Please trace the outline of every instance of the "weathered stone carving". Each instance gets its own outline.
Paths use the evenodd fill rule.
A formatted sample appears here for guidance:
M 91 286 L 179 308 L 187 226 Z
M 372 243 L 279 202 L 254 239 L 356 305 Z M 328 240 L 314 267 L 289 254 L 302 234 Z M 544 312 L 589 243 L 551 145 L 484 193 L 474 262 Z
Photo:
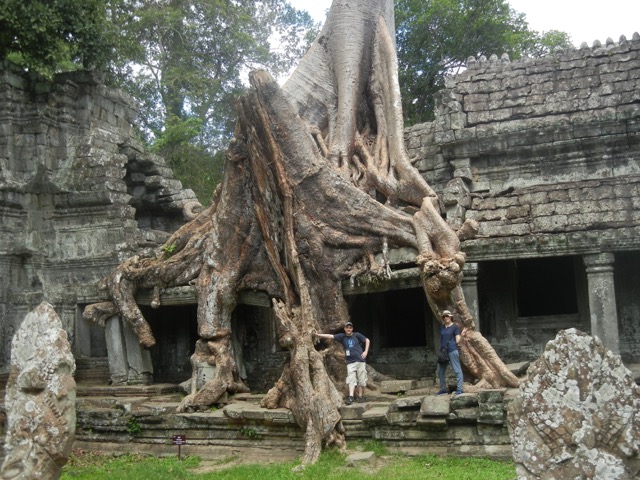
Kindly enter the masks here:
M 27 315 L 12 342 L 11 367 L 6 393 L 7 427 L 5 442 L 5 459 L 0 472 L 2 479 L 22 480 L 58 478 L 71 450 L 74 439 L 76 418 L 75 409 L 76 384 L 74 379 L 75 363 L 65 331 L 58 316 L 50 304 L 43 302 Z
M 519 479 L 566 479 L 570 478 L 620 480 L 637 478 L 640 472 L 640 387 L 635 383 L 630 371 L 622 364 L 620 357 L 605 349 L 601 341 L 575 329 L 562 330 L 554 340 L 548 343 L 544 353 L 528 370 L 527 378 L 520 387 L 520 396 L 510 406 L 508 414 L 514 459 Z

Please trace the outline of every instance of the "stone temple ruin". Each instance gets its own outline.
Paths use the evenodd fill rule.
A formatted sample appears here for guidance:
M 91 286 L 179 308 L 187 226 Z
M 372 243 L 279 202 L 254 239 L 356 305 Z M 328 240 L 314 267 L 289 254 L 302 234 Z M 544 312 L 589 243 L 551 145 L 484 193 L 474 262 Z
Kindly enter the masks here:
M 469 218 L 479 221 L 479 235 L 461 244 L 467 256 L 463 284 L 464 294 L 481 331 L 505 362 L 532 362 L 560 329 L 573 328 L 599 336 L 605 347 L 631 366 L 640 362 L 640 112 L 640 35 L 555 53 L 542 59 L 470 58 L 467 71 L 452 78 L 438 95 L 435 121 L 406 129 L 406 142 L 415 165 L 445 202 L 447 221 L 456 228 Z M 0 72 L 0 301 L 0 365 L 8 372 L 11 340 L 25 314 L 44 300 L 53 305 L 72 344 L 78 385 L 155 385 L 157 390 L 186 381 L 191 375 L 190 357 L 197 339 L 195 294 L 189 286 L 139 294 L 137 299 L 156 336 L 157 346 L 143 350 L 129 327 L 114 316 L 103 328 L 82 320 L 84 306 L 106 300 L 98 282 L 123 260 L 146 248 L 156 247 L 191 216 L 197 201 L 192 191 L 184 189 L 161 158 L 148 153 L 134 137 L 135 102 L 122 93 L 106 88 L 97 75 L 79 72 L 57 76 L 53 85 L 44 84 L 4 63 Z M 396 392 L 428 384 L 434 374 L 436 325 L 422 292 L 414 250 L 391 251 L 392 275 L 388 281 L 368 282 L 357 278 L 342 285 L 354 324 L 372 340 L 369 363 L 379 372 L 402 382 Z M 254 392 L 265 392 L 278 378 L 286 352 L 277 344 L 269 298 L 260 292 L 244 291 L 234 316 L 237 349 L 245 378 Z M 441 435 L 448 425 L 449 404 L 422 402 L 410 395 L 388 411 L 368 410 L 352 414 L 357 435 L 409 442 L 393 425 L 427 424 Z M 496 452 L 509 443 L 502 407 L 503 393 L 487 392 L 457 402 L 459 424 L 474 413 L 469 451 Z M 221 422 L 199 414 L 197 420 L 183 416 L 164 427 L 166 432 L 189 428 L 213 428 Z M 294 427 L 286 412 L 273 411 L 269 421 L 279 424 L 279 439 Z M 258 414 L 230 405 L 227 417 L 247 420 Z M 112 442 L 130 438 L 125 419 L 121 430 L 110 428 Z M 482 449 L 481 427 L 494 429 L 492 446 Z M 78 438 L 88 441 L 105 441 L 94 431 Z M 439 447 L 445 452 L 458 447 L 452 437 Z M 157 293 L 161 304 L 151 308 Z

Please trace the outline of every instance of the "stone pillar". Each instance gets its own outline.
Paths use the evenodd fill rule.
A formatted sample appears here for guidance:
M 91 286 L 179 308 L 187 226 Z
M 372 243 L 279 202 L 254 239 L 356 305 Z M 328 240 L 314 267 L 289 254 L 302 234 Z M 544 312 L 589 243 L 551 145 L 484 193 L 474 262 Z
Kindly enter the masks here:
M 105 333 L 110 377 L 111 383 L 115 385 L 126 383 L 128 376 L 128 365 L 126 355 L 126 349 L 123 338 L 120 320 L 120 316 L 114 316 L 105 321 Z
M 591 335 L 596 336 L 602 341 L 605 347 L 615 354 L 619 354 L 619 339 L 614 280 L 614 255 L 610 253 L 584 255 L 583 260 L 586 268 L 588 287 Z
M 151 384 L 153 381 L 153 369 L 150 351 L 140 346 L 138 337 L 131 326 L 128 322 L 121 322 L 122 324 L 126 349 L 126 356 L 128 367 L 128 372 L 127 383 L 132 384 Z
M 105 332 L 111 384 L 147 384 L 152 383 L 153 371 L 150 352 L 139 345 L 138 339 L 133 330 L 128 323 L 122 321 L 119 316 L 113 316 L 105 323 Z
M 75 350 L 76 358 L 80 357 L 80 358 L 84 357 L 88 358 L 92 356 L 91 347 L 91 331 L 89 322 L 82 318 L 82 308 L 76 305 L 75 337 Z
M 463 276 L 461 285 L 468 308 L 475 321 L 477 330 L 482 331 L 479 315 L 478 292 L 478 287 L 477 283 L 478 279 L 478 263 L 465 263 L 463 270 Z

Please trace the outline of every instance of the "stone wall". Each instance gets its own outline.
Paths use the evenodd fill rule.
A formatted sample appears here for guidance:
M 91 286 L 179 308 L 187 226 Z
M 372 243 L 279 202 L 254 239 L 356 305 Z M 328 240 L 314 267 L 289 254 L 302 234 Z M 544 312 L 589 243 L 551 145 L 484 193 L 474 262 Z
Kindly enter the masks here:
M 0 214 L 2 226 L 0 233 L 0 369 L 8 365 L 10 340 L 27 312 L 44 300 L 52 304 L 60 317 L 78 358 L 104 352 L 104 333 L 92 335 L 92 328 L 80 319 L 82 305 L 102 298 L 95 285 L 122 260 L 143 248 L 155 246 L 186 220 L 182 210 L 191 202 L 197 201 L 192 191 L 184 190 L 161 158 L 146 153 L 131 127 L 136 115 L 135 102 L 121 92 L 106 88 L 98 75 L 82 72 L 58 75 L 53 83 L 43 82 L 6 64 L 0 64 Z
M 469 58 L 467 71 L 446 80 L 446 87 L 438 94 L 435 121 L 406 129 L 407 146 L 418 168 L 443 198 L 449 223 L 456 227 L 469 217 L 480 222 L 479 236 L 462 243 L 468 261 L 478 265 L 477 285 L 484 297 L 479 306 L 479 325 L 496 327 L 488 335 L 502 355 L 508 350 L 534 357 L 559 329 L 571 326 L 590 330 L 589 301 L 594 300 L 589 281 L 596 273 L 583 260 L 590 255 L 611 254 L 610 269 L 615 272 L 615 300 L 618 316 L 609 320 L 621 330 L 619 349 L 626 361 L 640 361 L 639 304 L 629 289 L 638 284 L 638 273 L 627 266 L 640 262 L 640 37 L 637 33 L 629 40 L 599 42 L 536 59 L 526 58 L 511 62 L 507 57 Z M 577 305 L 573 321 L 568 316 L 552 315 L 526 323 L 518 313 L 517 270 L 521 259 L 568 258 L 576 259 L 575 282 Z M 544 283 L 537 286 L 541 303 L 549 300 Z M 501 261 L 503 272 L 513 272 L 512 276 L 495 276 Z M 516 267 L 509 270 L 508 261 Z
M 154 454 L 176 454 L 176 447 L 171 444 L 171 436 L 178 434 L 186 435 L 187 443 L 183 451 L 190 455 L 199 454 L 211 459 L 241 454 L 256 460 L 293 459 L 300 456 L 304 449 L 304 431 L 296 424 L 291 411 L 284 408 L 266 409 L 259 406 L 262 395 L 236 394 L 232 403 L 202 412 L 175 414 L 180 398 L 174 394 L 144 396 L 124 386 L 119 397 L 112 397 L 113 391 L 93 390 L 94 397 L 81 397 L 78 402 L 77 415 L 76 448 L 91 450 L 98 448 L 103 452 L 146 452 Z M 426 388 L 403 391 L 399 394 L 376 394 L 365 403 L 339 407 L 347 442 L 375 440 L 394 450 L 410 453 L 511 458 L 511 447 L 506 421 L 507 408 L 517 394 L 517 390 L 492 390 L 458 396 L 436 396 Z

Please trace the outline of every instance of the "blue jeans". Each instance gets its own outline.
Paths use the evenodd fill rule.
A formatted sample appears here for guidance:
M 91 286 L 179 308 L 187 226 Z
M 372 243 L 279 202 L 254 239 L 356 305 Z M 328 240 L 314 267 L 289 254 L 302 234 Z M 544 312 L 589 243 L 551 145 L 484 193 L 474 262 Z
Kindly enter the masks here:
M 456 377 L 457 383 L 457 391 L 462 392 L 463 390 L 463 375 L 462 373 L 458 350 L 457 349 L 448 353 L 450 363 L 454 371 Z M 446 374 L 447 364 L 440 364 L 440 362 L 437 366 L 437 373 L 439 381 L 441 391 L 448 389 L 446 382 Z

